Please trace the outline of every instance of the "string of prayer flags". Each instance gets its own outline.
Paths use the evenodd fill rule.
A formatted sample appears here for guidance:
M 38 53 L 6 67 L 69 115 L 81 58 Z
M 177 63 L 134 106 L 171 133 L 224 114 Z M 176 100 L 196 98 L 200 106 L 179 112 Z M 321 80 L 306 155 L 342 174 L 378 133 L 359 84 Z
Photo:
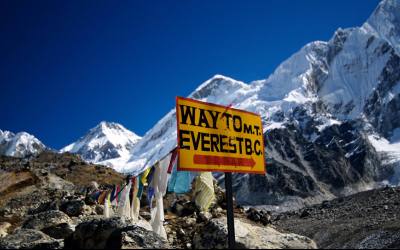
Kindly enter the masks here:
M 117 206 L 118 205 L 119 199 L 119 197 L 118 197 L 120 193 L 120 187 L 118 184 L 116 187 L 116 192 L 114 198 L 116 202 Z
M 94 201 L 98 201 L 98 199 L 101 194 L 101 192 L 100 191 L 96 191 L 90 195 L 91 197 Z
M 168 155 L 171 155 L 171 156 L 168 167 L 167 172 L 169 174 L 171 174 L 173 169 L 173 167 L 177 158 L 178 152 L 178 148 L 176 147 L 172 152 L 172 156 L 171 154 Z
M 186 193 L 190 191 L 191 185 L 191 177 L 190 172 L 186 171 L 177 171 L 176 168 L 176 164 L 174 164 L 174 166 L 173 171 L 168 184 L 168 190 L 169 192 L 173 192 L 179 194 Z
M 114 185 L 112 190 L 111 193 L 110 197 L 110 201 L 113 201 L 115 197 L 116 191 L 116 186 Z
M 143 185 L 143 186 L 147 186 L 147 177 L 151 170 L 151 168 L 147 168 L 142 174 L 141 177 L 141 181 Z
M 121 197 L 119 201 L 117 213 L 120 215 L 118 216 L 130 218 L 131 213 L 130 208 L 129 196 L 132 184 L 130 180 L 129 183 L 126 187 L 125 185 L 122 191 L 121 190 L 120 197 Z
M 140 200 L 138 197 L 139 186 L 141 182 L 136 180 L 138 179 L 136 177 L 135 180 L 133 182 L 133 189 L 131 205 L 131 217 L 133 220 L 134 221 L 138 221 L 140 206 Z
M 118 201 L 117 202 L 119 203 L 121 201 L 122 197 L 125 187 L 125 186 L 121 188 L 118 193 L 117 196 Z
M 153 187 L 150 186 L 148 189 L 147 194 L 147 200 L 149 204 L 150 208 L 152 208 L 152 202 L 155 191 Z
M 163 226 L 164 219 L 163 198 L 163 191 L 165 191 L 160 189 L 164 187 L 161 183 L 161 168 L 159 163 L 155 167 L 155 172 L 152 184 L 155 193 L 156 205 L 153 209 L 151 206 L 151 219 L 150 223 L 154 232 L 164 239 L 168 239 L 167 238 L 166 232 Z
M 168 183 L 168 189 L 167 187 L 168 192 L 174 192 L 174 187 L 175 187 L 177 171 L 176 168 L 176 164 L 173 165 L 173 170 L 169 180 Z
M 111 193 L 113 192 L 108 192 L 107 196 L 104 202 L 104 210 L 103 215 L 107 218 L 111 218 L 109 217 L 113 216 L 113 211 L 111 205 Z
M 215 199 L 214 187 L 213 180 L 214 179 L 211 172 L 201 172 L 196 178 L 195 184 L 195 188 L 194 192 L 195 196 L 195 201 L 196 205 L 200 208 L 201 211 L 207 211 L 210 206 Z
M 158 162 L 154 165 L 156 166 L 151 167 L 151 169 L 147 177 L 148 186 L 147 199 L 151 209 L 152 207 L 152 205 L 153 197 L 155 193 L 155 189 L 153 183 L 154 176 L 156 171 L 156 167 L 157 169 L 159 165 L 159 162 Z
M 106 191 L 102 191 L 98 198 L 97 202 L 99 203 L 97 204 L 103 204 L 107 194 L 109 193 Z
M 154 166 L 152 167 L 151 167 L 149 172 L 147 176 L 147 182 L 149 186 L 152 182 L 153 177 L 155 172 L 155 168 Z M 158 162 L 157 162 L 155 166 L 156 166 L 157 166 Z
M 170 176 L 170 174 L 168 174 L 169 166 L 171 163 L 173 155 L 173 153 L 168 155 L 159 162 L 159 166 L 160 170 L 158 177 L 159 177 L 159 191 L 162 193 L 163 197 L 166 193 L 168 181 L 168 179 Z
M 140 200 L 142 196 L 144 188 L 143 183 L 140 181 L 138 181 L 138 187 L 137 198 Z

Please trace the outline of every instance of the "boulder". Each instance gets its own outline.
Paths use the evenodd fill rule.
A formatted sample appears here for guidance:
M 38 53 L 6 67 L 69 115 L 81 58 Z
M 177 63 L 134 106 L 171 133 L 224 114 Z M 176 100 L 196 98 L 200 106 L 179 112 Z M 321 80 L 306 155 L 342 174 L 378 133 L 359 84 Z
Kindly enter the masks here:
M 140 216 L 146 220 L 149 220 L 147 221 L 151 220 L 151 214 L 149 212 L 140 210 L 139 213 Z
M 11 226 L 12 225 L 8 222 L 0 222 L 0 238 L 3 237 L 4 237 L 8 234 L 8 230 Z
M 198 214 L 198 221 L 201 222 L 207 222 L 213 217 L 211 213 L 202 211 Z
M 108 239 L 112 233 L 116 230 L 124 228 L 129 225 L 122 218 L 118 217 L 113 217 L 111 218 L 94 218 L 90 220 L 85 221 L 76 226 L 75 231 L 72 235 L 65 240 L 65 248 L 70 249 L 76 248 L 89 249 L 87 248 L 96 249 L 101 249 L 105 247 Z
M 63 239 L 69 236 L 73 231 L 70 225 L 72 221 L 66 214 L 60 211 L 56 210 L 48 211 L 32 215 L 27 218 L 23 224 L 22 228 L 39 230 L 45 233 L 54 238 L 59 239 Z
M 79 216 L 84 216 L 97 215 L 92 207 L 87 205 L 84 205 L 83 208 L 82 214 Z
M 224 210 L 220 207 L 215 208 L 217 209 L 212 209 L 211 212 L 213 218 L 218 218 L 223 216 L 224 214 Z
M 134 224 L 147 230 L 152 231 L 152 227 L 150 223 L 142 218 L 139 217 L 139 220 L 136 222 Z
M 270 227 L 262 227 L 250 224 L 250 223 L 240 219 L 235 219 L 235 225 L 236 247 L 249 249 L 260 248 L 272 249 L 279 248 L 284 248 L 295 249 L 299 248 L 304 249 L 312 249 L 317 248 L 316 244 L 309 238 L 295 234 L 289 234 L 281 233 Z M 212 219 L 202 227 L 199 227 L 196 231 L 193 241 L 193 247 L 197 249 L 214 248 L 222 249 L 228 247 L 227 242 L 227 225 L 226 218 L 221 217 L 217 219 Z
M 99 215 L 103 215 L 104 213 L 104 205 L 97 204 L 95 207 L 95 209 L 94 209 L 96 214 Z
M 254 208 L 249 208 L 246 212 L 247 218 L 253 221 L 262 223 L 264 226 L 270 224 L 271 222 L 271 213 L 268 211 L 258 210 Z
M 18 229 L 12 234 L 8 235 L 5 237 L 0 239 L 0 249 L 63 249 L 63 244 L 62 240 L 57 240 L 52 238 L 40 231 L 31 229 Z
M 64 213 L 62 211 L 56 210 L 49 210 L 51 211 L 47 211 L 29 216 L 24 222 L 22 227 L 28 229 L 32 229 L 41 230 L 48 227 L 58 225 L 64 223 L 71 223 L 71 219 Z
M 50 210 L 59 210 L 59 204 L 60 202 L 56 200 L 55 202 L 54 200 L 52 201 L 44 202 L 40 204 L 37 208 L 33 208 L 28 210 L 28 214 L 32 215 L 35 214 L 43 212 Z
M 197 208 L 194 202 L 190 201 L 182 200 L 178 200 L 172 205 L 171 210 L 171 211 L 181 217 L 189 216 L 193 214 L 194 214 L 197 209 Z
M 43 232 L 52 237 L 56 239 L 64 239 L 70 236 L 74 231 L 74 227 L 71 225 L 67 223 L 64 223 L 50 227 L 45 228 L 41 230 Z
M 47 173 L 47 174 L 43 176 L 43 174 L 37 174 L 38 178 L 42 180 L 41 185 L 42 188 L 57 190 L 69 191 L 70 192 L 74 191 L 75 188 L 74 184 L 64 179 L 59 177 L 56 175 Z
M 303 209 L 300 215 L 300 218 L 305 218 L 309 216 L 310 216 L 310 212 L 308 210 L 304 209 L 304 211 Z
M 82 200 L 81 200 L 77 199 L 79 200 L 64 201 L 60 206 L 60 210 L 67 214 L 68 216 L 73 217 L 71 216 L 77 217 L 83 214 L 85 210 L 85 202 Z
M 169 247 L 167 242 L 155 233 L 139 226 L 135 225 L 134 226 L 130 226 L 120 229 L 114 231 L 110 236 L 106 244 L 106 248 L 113 249 L 165 249 Z

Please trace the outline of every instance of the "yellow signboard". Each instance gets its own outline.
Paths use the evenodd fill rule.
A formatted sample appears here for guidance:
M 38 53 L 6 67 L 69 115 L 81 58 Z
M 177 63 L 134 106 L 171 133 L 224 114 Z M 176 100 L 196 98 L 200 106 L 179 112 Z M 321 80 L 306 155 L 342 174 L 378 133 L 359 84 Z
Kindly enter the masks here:
M 265 174 L 264 146 L 263 137 L 262 124 L 260 116 L 254 113 L 214 104 L 208 103 L 186 98 L 177 97 L 176 102 L 177 131 L 179 152 L 178 159 L 178 170 L 193 171 L 210 171 L 229 172 L 252 173 Z

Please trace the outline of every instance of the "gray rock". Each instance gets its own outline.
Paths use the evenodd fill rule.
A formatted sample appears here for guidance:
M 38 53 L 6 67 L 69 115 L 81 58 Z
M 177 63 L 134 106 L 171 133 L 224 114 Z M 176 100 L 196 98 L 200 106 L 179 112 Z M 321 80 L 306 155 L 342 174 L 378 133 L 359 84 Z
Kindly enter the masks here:
M 270 224 L 271 222 L 271 213 L 268 211 L 258 210 L 254 208 L 249 208 L 246 212 L 247 218 L 253 221 L 262 223 L 264 226 Z
M 64 239 L 68 237 L 74 232 L 74 227 L 67 223 L 63 223 L 61 224 L 60 224 L 42 229 L 41 231 L 52 237 L 56 239 Z
M 205 222 L 209 221 L 212 217 L 212 214 L 208 212 L 203 212 L 203 211 L 199 213 L 198 218 L 201 222 Z
M 86 249 L 90 248 L 95 249 L 105 248 L 108 239 L 113 232 L 124 227 L 128 226 L 126 222 L 122 219 L 118 217 L 113 217 L 111 218 L 95 218 L 91 220 L 85 221 L 79 224 L 76 228 L 74 233 L 69 237 L 65 241 L 65 247 L 68 249 L 79 248 Z
M 270 227 L 264 227 L 256 226 L 241 220 L 235 218 L 235 225 L 236 247 L 249 249 L 262 248 L 270 249 L 281 248 L 298 249 L 296 248 L 307 249 L 312 249 L 317 247 L 315 243 L 309 238 L 295 234 L 287 234 L 281 233 Z M 220 249 L 228 247 L 227 242 L 227 227 L 225 218 L 219 218 L 217 219 L 212 219 L 203 227 L 198 229 L 194 237 L 193 243 L 193 247 L 197 249 L 206 249 L 215 248 Z
M 57 240 L 52 238 L 40 231 L 31 229 L 18 229 L 12 234 L 8 235 L 5 237 L 0 239 L 0 249 L 63 249 L 63 244 L 62 240 Z
M 28 229 L 32 229 L 41 230 L 48 227 L 58 225 L 64 223 L 69 223 L 72 221 L 71 220 L 66 214 L 61 211 L 55 210 L 49 210 L 51 211 L 47 211 L 29 216 L 24 222 L 22 227 Z
M 305 210 L 302 211 L 300 215 L 300 218 L 305 218 L 309 216 L 310 216 L 310 212 L 309 211 L 305 209 Z
M 151 221 L 151 214 L 149 212 L 143 211 L 139 211 L 140 216 L 144 218 L 144 219 L 149 221 L 150 219 Z
M 68 191 L 72 192 L 74 189 L 75 188 L 74 184 L 64 179 L 53 174 L 48 174 L 48 176 L 38 176 L 38 177 L 43 179 L 41 183 L 41 187 L 44 188 L 55 190 L 59 190 Z
M 71 201 L 66 201 L 61 204 L 60 209 L 60 210 L 64 212 L 69 216 L 74 216 L 76 217 L 83 214 L 85 210 L 85 202 L 82 200 L 73 200 Z
M 31 209 L 28 212 L 30 215 L 39 213 L 44 212 L 50 210 L 59 210 L 59 201 L 49 201 L 47 202 L 41 203 L 37 208 Z
M 95 208 L 95 211 L 97 215 L 103 215 L 104 211 L 104 205 L 99 205 L 98 203 Z
M 59 239 L 63 239 L 69 236 L 73 231 L 70 225 L 72 221 L 66 214 L 60 211 L 56 210 L 48 211 L 29 216 L 24 222 L 22 227 L 26 229 L 32 229 L 39 230 L 45 233 L 54 238 Z
M 115 249 L 138 249 L 143 248 L 148 249 L 146 248 L 153 249 L 164 249 L 169 247 L 167 242 L 153 232 L 138 226 L 129 226 L 122 229 L 118 229 L 112 233 L 107 242 L 106 248 Z
M 0 222 L 0 238 L 3 237 L 4 237 L 8 234 L 8 230 L 11 226 L 12 225 L 8 222 Z
M 97 215 L 92 207 L 87 205 L 84 205 L 83 207 L 83 211 L 81 215 L 79 216 L 84 216 Z

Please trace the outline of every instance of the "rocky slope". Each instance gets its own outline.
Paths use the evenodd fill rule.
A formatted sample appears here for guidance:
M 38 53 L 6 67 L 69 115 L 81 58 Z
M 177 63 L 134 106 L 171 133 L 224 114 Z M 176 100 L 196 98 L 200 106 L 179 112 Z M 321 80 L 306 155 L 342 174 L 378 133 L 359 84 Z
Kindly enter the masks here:
M 103 121 L 94 128 L 90 129 L 88 133 L 75 142 L 61 149 L 60 152 L 69 152 L 79 154 L 85 161 L 93 163 L 100 163 L 107 166 L 108 161 L 117 158 L 125 159 L 129 157 L 129 153 L 140 140 L 142 138 L 130 131 L 118 123 L 106 122 Z
M 319 247 L 324 248 L 337 248 L 367 249 L 400 248 L 400 216 L 398 212 L 400 208 L 400 188 L 392 188 L 388 187 L 382 189 L 363 192 L 347 197 L 337 199 L 330 201 L 326 201 L 321 204 L 305 208 L 301 210 L 292 212 L 285 213 L 273 216 L 273 223 L 278 229 L 307 236 L 315 240 Z
M 267 175 L 234 175 L 237 201 L 244 205 L 266 205 L 277 210 L 285 210 L 360 191 L 378 187 L 383 183 L 397 185 L 400 174 L 400 112 L 400 83 L 399 22 L 400 4 L 398 0 L 383 0 L 362 27 L 338 29 L 328 42 L 318 41 L 309 43 L 279 66 L 273 74 L 266 79 L 252 82 L 247 84 L 218 74 L 201 85 L 188 97 L 204 101 L 226 105 L 258 113 L 263 119 L 266 148 Z M 173 109 L 151 129 L 145 135 L 131 152 L 131 158 L 119 170 L 123 172 L 138 173 L 170 152 L 176 145 L 176 121 L 175 110 Z
M 29 160 L 11 157 L 0 157 L 0 180 L 2 184 L 0 191 L 0 248 L 12 249 L 19 248 L 93 249 L 106 248 L 120 249 L 124 248 L 200 248 L 204 247 L 219 248 L 226 248 L 227 229 L 224 221 L 226 202 L 224 194 L 216 185 L 217 201 L 208 212 L 200 212 L 193 201 L 192 193 L 178 197 L 172 193 L 167 194 L 164 200 L 166 213 L 164 225 L 168 235 L 167 239 L 163 239 L 151 231 L 149 207 L 145 194 L 142 198 L 139 222 L 133 222 L 129 219 L 117 217 L 104 218 L 103 214 L 104 206 L 89 198 L 86 192 L 87 188 L 93 191 L 97 188 L 92 182 L 97 182 L 102 190 L 110 185 L 124 182 L 124 177 L 110 168 L 88 164 L 83 161 L 76 155 L 67 153 L 59 154 L 52 152 L 44 152 Z M 316 248 L 316 244 L 306 237 L 290 233 L 282 233 L 271 227 L 264 227 L 246 218 L 243 209 L 236 208 L 237 246 L 248 248 L 260 247 L 273 248 Z
M 216 199 L 208 211 L 200 212 L 194 201 L 194 191 L 184 195 L 169 193 L 164 197 L 165 219 L 164 226 L 167 233 L 167 239 L 163 239 L 151 231 L 149 207 L 145 193 L 142 198 L 139 221 L 135 223 L 119 217 L 103 218 L 103 206 L 88 198 L 86 194 L 87 187 L 94 191 L 93 180 L 99 183 L 101 188 L 124 181 L 124 177 L 110 168 L 88 164 L 81 160 L 78 156 L 67 153 L 61 154 L 45 152 L 30 160 L 11 157 L 0 157 L 0 181 L 2 185 L 0 189 L 0 248 L 50 248 L 65 249 L 88 248 L 177 248 L 181 249 L 202 248 L 227 248 L 226 203 L 224 191 L 214 182 Z M 251 208 L 246 210 L 234 202 L 236 241 L 237 247 L 244 248 L 377 248 L 400 248 L 399 229 L 400 188 L 387 188 L 359 193 L 355 195 L 323 202 L 318 205 L 311 206 L 292 212 L 279 213 Z
M 37 209 L 41 209 L 46 205 L 50 206 L 52 202 L 61 198 L 83 190 L 95 181 L 101 185 L 116 184 L 124 181 L 124 176 L 109 168 L 102 166 L 88 164 L 78 156 L 68 153 L 60 154 L 48 151 L 45 151 L 31 159 L 0 156 L 0 181 L 2 184 L 0 190 L 0 221 L 10 222 L 15 226 L 19 226 L 23 218 L 32 211 Z
M 24 157 L 37 154 L 41 152 L 46 149 L 46 146 L 40 141 L 32 135 L 25 132 L 20 132 L 16 134 L 9 131 L 4 131 L 0 130 L 0 155 L 12 156 L 17 157 Z

